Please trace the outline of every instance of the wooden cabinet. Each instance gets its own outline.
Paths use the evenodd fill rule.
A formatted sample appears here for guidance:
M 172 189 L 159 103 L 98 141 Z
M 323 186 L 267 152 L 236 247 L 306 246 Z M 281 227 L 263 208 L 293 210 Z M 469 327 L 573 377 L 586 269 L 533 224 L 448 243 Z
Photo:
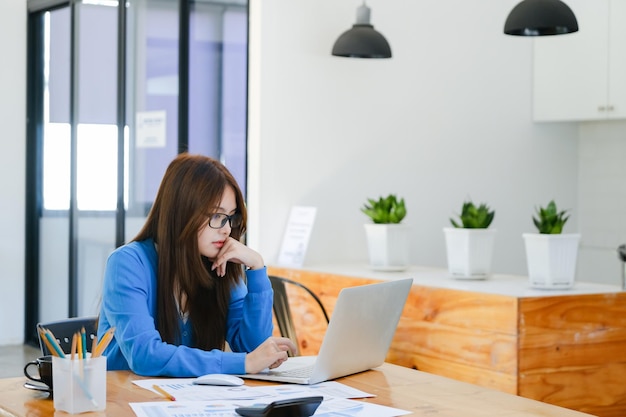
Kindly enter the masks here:
M 579 32 L 566 35 L 537 37 L 533 39 L 534 46 L 533 113 L 535 121 L 578 121 L 626 118 L 626 24 L 626 0 L 568 0 L 567 4 L 571 7 L 577 17 L 579 25 Z
M 364 267 L 345 265 L 301 269 L 270 267 L 270 274 L 282 276 L 304 283 L 318 295 L 331 315 L 339 292 L 342 288 L 393 279 L 412 277 L 414 282 L 387 357 L 389 362 L 604 417 L 626 416 L 626 293 L 616 286 L 578 282 L 572 290 L 534 290 L 528 286 L 528 277 L 497 275 L 482 281 L 455 280 L 448 278 L 446 270 L 412 267 L 404 272 L 373 272 Z M 311 320 L 315 307 L 309 304 L 306 297 L 293 300 L 300 345 L 305 354 L 316 354 L 322 339 L 325 325 Z

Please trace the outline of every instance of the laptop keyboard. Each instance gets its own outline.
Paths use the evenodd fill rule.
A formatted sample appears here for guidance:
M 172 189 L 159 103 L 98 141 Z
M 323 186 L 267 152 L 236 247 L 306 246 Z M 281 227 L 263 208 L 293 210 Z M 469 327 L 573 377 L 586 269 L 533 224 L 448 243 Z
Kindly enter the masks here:
M 283 377 L 288 377 L 303 378 L 310 377 L 312 373 L 313 369 L 313 365 L 302 367 L 281 371 L 272 371 L 271 374 Z

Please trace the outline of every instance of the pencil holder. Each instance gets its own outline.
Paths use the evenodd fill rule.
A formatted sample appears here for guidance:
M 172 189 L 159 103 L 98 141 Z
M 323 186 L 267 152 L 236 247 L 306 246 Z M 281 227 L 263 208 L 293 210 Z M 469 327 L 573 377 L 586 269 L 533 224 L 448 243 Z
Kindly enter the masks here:
M 106 357 L 101 356 L 96 358 L 76 359 L 62 358 L 54 356 L 52 359 L 54 392 L 54 408 L 58 411 L 64 411 L 71 414 L 76 414 L 84 412 L 105 410 L 106 404 Z

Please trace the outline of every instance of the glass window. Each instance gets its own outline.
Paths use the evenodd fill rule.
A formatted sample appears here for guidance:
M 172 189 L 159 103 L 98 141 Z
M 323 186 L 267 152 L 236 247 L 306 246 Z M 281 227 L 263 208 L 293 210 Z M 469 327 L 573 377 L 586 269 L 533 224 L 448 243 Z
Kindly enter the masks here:
M 42 317 L 52 320 L 69 316 L 97 314 L 102 277 L 107 257 L 116 246 L 133 238 L 144 222 L 167 166 L 179 150 L 179 142 L 187 144 L 190 152 L 204 154 L 221 160 L 229 167 L 245 191 L 246 154 L 247 64 L 247 0 L 198 0 L 190 3 L 189 40 L 189 101 L 180 104 L 179 78 L 180 22 L 179 1 L 173 0 L 88 0 L 72 2 L 64 0 L 29 0 L 29 65 L 29 121 L 28 151 L 35 162 L 28 165 L 27 252 L 27 321 L 32 324 Z M 125 111 L 124 139 L 120 142 L 118 124 L 119 58 L 123 58 L 126 95 L 122 98 Z M 179 138 L 179 109 L 189 109 L 189 138 Z M 119 4 L 126 5 L 126 33 L 119 33 Z M 119 35 L 125 36 L 125 56 L 118 52 Z M 123 185 L 119 183 L 119 158 L 123 160 Z M 118 211 L 121 185 L 125 211 Z
M 127 106 L 129 110 L 126 144 L 125 206 L 131 215 L 144 216 L 151 205 L 166 166 L 177 152 L 178 136 L 178 57 L 179 52 L 178 5 L 175 1 L 147 0 L 133 3 L 129 10 L 129 65 Z M 229 167 L 245 192 L 246 174 L 247 40 L 247 6 L 239 2 L 217 2 L 194 2 L 191 12 L 190 37 L 189 152 L 208 155 L 222 160 Z M 77 127 L 77 208 L 82 211 L 114 211 L 116 207 L 117 185 L 117 143 L 115 78 L 116 44 L 114 35 L 103 40 L 93 31 L 103 24 L 109 24 L 116 20 L 116 8 L 117 2 L 99 2 L 90 8 L 85 1 L 81 9 L 81 32 L 79 76 L 81 84 L 90 86 L 79 90 L 79 123 Z M 43 211 L 68 210 L 70 190 L 69 59 L 69 8 L 55 12 L 54 20 L 47 19 L 45 63 L 45 113 L 43 143 Z M 151 145 L 137 135 L 138 121 L 153 113 L 163 114 L 164 140 Z

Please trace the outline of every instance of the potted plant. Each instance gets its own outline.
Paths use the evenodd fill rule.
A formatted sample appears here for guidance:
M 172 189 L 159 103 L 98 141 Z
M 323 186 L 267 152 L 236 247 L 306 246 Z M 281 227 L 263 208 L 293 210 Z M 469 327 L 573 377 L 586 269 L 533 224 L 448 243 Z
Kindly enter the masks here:
M 444 232 L 446 244 L 448 268 L 450 274 L 453 278 L 464 279 L 486 279 L 491 273 L 492 257 L 496 233 L 496 229 L 488 229 L 495 216 L 495 211 L 491 210 L 487 204 L 483 203 L 477 206 L 471 200 L 463 203 L 461 213 L 458 220 L 449 219 L 453 227 L 444 227 Z
M 361 211 L 371 219 L 372 223 L 365 224 L 365 227 L 370 265 L 373 270 L 396 271 L 405 270 L 409 265 L 409 228 L 401 223 L 407 212 L 403 198 L 398 199 L 394 194 L 377 199 L 368 198 Z
M 536 209 L 536 217 L 532 216 L 533 222 L 539 233 L 523 233 L 525 245 L 530 285 L 535 288 L 552 289 L 570 288 L 574 285 L 578 248 L 581 234 L 566 234 L 562 233 L 565 224 L 569 218 L 566 210 L 558 210 L 553 199 L 546 207 L 540 207 Z

